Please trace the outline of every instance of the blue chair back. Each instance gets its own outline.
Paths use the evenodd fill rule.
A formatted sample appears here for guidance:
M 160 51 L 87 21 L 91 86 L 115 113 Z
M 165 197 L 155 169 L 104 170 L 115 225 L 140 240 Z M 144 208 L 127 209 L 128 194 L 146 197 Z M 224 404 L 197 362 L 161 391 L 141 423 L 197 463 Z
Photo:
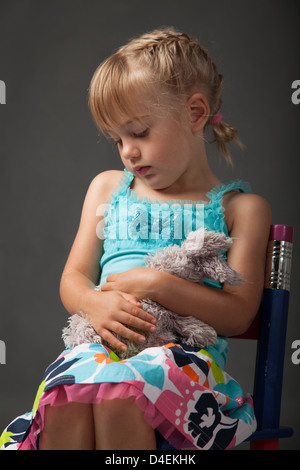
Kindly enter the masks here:
M 260 310 L 252 328 L 252 337 L 257 339 L 257 350 L 255 376 L 254 393 L 255 413 L 258 425 L 257 430 L 249 439 L 253 450 L 273 450 L 278 449 L 279 438 L 290 437 L 293 433 L 293 428 L 280 426 L 280 418 L 282 390 L 286 337 L 290 292 L 290 282 L 293 241 L 293 227 L 286 225 L 272 225 L 271 228 L 266 258 L 265 281 L 263 296 Z

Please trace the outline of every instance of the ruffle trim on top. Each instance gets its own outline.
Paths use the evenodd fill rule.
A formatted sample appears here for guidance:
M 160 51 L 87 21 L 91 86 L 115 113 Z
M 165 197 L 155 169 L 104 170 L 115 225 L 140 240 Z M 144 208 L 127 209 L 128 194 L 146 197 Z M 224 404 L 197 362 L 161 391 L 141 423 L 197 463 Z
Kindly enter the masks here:
M 209 201 L 203 200 L 198 200 L 196 201 L 192 200 L 170 199 L 154 199 L 138 195 L 135 191 L 130 188 L 130 186 L 135 176 L 128 170 L 124 167 L 124 172 L 120 180 L 119 189 L 115 192 L 115 196 L 119 194 L 125 194 L 131 197 L 135 201 L 149 204 L 168 205 L 179 205 L 183 206 L 188 205 L 194 206 L 198 204 L 209 205 L 217 201 L 219 202 L 224 194 L 232 190 L 241 190 L 242 192 L 249 193 L 252 191 L 249 183 L 240 179 L 231 181 L 227 183 L 222 183 L 214 187 L 204 195 L 209 199 Z
M 227 183 L 222 183 L 216 186 L 206 193 L 206 196 L 210 201 L 200 200 L 195 201 L 193 200 L 169 199 L 164 200 L 154 199 L 138 195 L 135 191 L 130 188 L 130 186 L 135 176 L 126 168 L 124 169 L 117 187 L 112 193 L 107 201 L 107 205 L 118 196 L 123 195 L 127 195 L 137 202 L 143 202 L 148 204 L 169 205 L 192 205 L 201 204 L 208 205 L 216 201 L 221 199 L 224 194 L 232 190 L 240 190 L 245 193 L 252 193 L 251 185 L 247 182 L 240 179 L 231 181 Z
M 240 190 L 245 193 L 251 193 L 252 191 L 251 186 L 248 182 L 238 179 L 240 180 L 233 180 L 227 183 L 222 184 L 218 185 L 210 190 L 206 195 L 212 202 L 216 201 L 220 201 L 223 196 L 228 192 L 234 190 Z
M 218 185 L 207 193 L 210 202 L 201 201 L 165 200 L 166 201 L 152 200 L 146 197 L 141 197 L 130 188 L 134 175 L 125 168 L 120 178 L 118 186 L 107 202 L 104 217 L 105 224 L 103 229 L 104 243 L 104 259 L 113 253 L 135 249 L 141 249 L 145 251 L 152 251 L 165 246 L 171 242 L 180 244 L 185 237 L 186 230 L 195 230 L 199 224 L 196 220 L 200 220 L 201 226 L 217 232 L 224 232 L 228 237 L 228 232 L 224 216 L 224 208 L 222 204 L 222 198 L 225 193 L 232 190 L 251 191 L 250 185 L 242 180 L 233 181 L 229 183 Z M 198 214 L 204 209 L 204 216 L 198 219 Z M 169 217 L 164 216 L 169 212 Z
M 130 188 L 134 175 L 125 168 L 121 176 L 117 187 L 106 202 L 104 217 L 105 225 L 103 231 L 105 238 L 110 238 L 110 227 L 120 223 L 120 220 L 116 220 L 115 210 L 122 196 L 126 198 L 123 202 L 128 201 L 127 204 L 136 203 L 142 203 L 145 207 L 145 212 L 151 213 L 151 207 L 155 206 L 159 207 L 161 212 L 174 209 L 174 215 L 176 212 L 176 208 L 184 208 L 184 211 L 194 213 L 199 205 L 203 206 L 207 220 L 206 225 L 208 230 L 224 231 L 225 225 L 220 219 L 220 215 L 224 220 L 224 208 L 222 204 L 222 198 L 225 193 L 234 190 L 239 190 L 246 193 L 251 192 L 251 186 L 246 182 L 242 180 L 234 180 L 228 183 L 218 185 L 210 190 L 206 195 L 209 201 L 205 201 L 179 200 L 175 199 L 165 200 L 152 199 L 139 195 Z M 214 227 L 210 227 L 210 213 L 215 220 Z M 115 229 L 113 233 L 115 239 Z M 217 227 L 218 223 L 221 226 Z M 226 227 L 225 232 L 228 232 Z
M 125 195 L 127 189 L 130 185 L 134 175 L 130 173 L 127 169 L 124 169 L 122 173 L 119 181 L 117 186 L 106 201 L 105 204 L 106 207 L 104 213 L 104 221 L 109 215 L 109 208 L 112 203 L 115 199 L 121 195 Z

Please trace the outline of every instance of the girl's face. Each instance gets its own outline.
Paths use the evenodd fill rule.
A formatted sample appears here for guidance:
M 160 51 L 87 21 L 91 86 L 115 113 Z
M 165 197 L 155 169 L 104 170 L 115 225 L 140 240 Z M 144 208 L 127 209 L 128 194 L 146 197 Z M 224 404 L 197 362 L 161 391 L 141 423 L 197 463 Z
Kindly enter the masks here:
M 188 138 L 189 130 L 185 124 L 183 115 L 178 116 L 178 113 L 174 116 L 166 112 L 149 112 L 149 109 L 140 107 L 137 111 L 136 118 L 129 120 L 125 120 L 117 127 L 108 132 L 118 147 L 121 159 L 125 167 L 137 177 L 143 180 L 146 185 L 155 190 L 162 190 L 170 188 L 175 185 L 186 172 L 192 170 L 189 156 L 191 151 L 190 144 L 190 139 Z

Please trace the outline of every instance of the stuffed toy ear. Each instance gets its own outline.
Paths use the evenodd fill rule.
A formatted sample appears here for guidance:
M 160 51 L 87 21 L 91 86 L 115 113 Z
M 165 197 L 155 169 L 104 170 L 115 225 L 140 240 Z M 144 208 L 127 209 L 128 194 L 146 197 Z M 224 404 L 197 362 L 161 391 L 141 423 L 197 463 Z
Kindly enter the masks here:
M 199 250 L 202 250 L 204 244 L 206 231 L 203 227 L 194 231 L 191 231 L 188 235 L 186 239 L 182 244 L 181 247 L 188 252 L 192 252 L 199 253 Z
M 224 233 L 220 233 L 211 231 L 206 231 L 204 235 L 204 246 L 208 253 L 217 252 L 217 250 L 228 251 L 231 246 L 233 242 L 233 240 L 229 237 L 227 237 Z
M 203 277 L 214 280 L 234 286 L 240 285 L 246 282 L 242 275 L 236 271 L 232 269 L 226 261 L 222 258 L 217 256 L 203 261 L 202 265 L 203 271 Z
M 203 260 L 205 257 L 220 253 L 220 250 L 227 252 L 231 246 L 233 242 L 231 238 L 222 233 L 212 231 L 208 231 L 203 228 L 201 228 L 194 231 L 190 232 L 186 240 L 182 243 L 182 247 L 186 252 L 188 256 L 192 257 L 196 255 L 199 256 L 199 254 Z

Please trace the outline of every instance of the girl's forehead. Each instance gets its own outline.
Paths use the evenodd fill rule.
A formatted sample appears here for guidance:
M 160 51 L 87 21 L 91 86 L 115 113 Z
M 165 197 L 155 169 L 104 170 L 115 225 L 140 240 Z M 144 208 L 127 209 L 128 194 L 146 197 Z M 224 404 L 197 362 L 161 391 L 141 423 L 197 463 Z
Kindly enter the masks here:
M 148 126 L 155 121 L 170 114 L 174 114 L 175 110 L 172 104 L 175 99 L 170 99 L 170 95 L 162 95 L 157 92 L 156 97 L 154 93 L 149 93 L 149 90 L 140 90 L 136 89 L 135 94 L 131 89 L 129 93 L 120 95 L 112 93 L 109 100 L 105 104 L 103 111 L 104 111 L 104 131 L 110 134 L 112 132 L 117 133 L 118 130 L 123 129 L 133 129 L 138 126 Z M 179 106 L 176 101 L 176 109 L 179 110 Z
M 112 107 L 110 115 L 108 120 L 109 122 L 107 127 L 106 125 L 106 131 L 110 133 L 115 131 L 119 129 L 133 129 L 138 126 L 150 125 L 150 123 L 156 119 L 162 113 L 157 108 L 145 100 L 145 102 L 136 101 L 132 100 L 129 107 L 127 108 L 128 112 L 124 108 Z
M 137 125 L 142 125 L 144 124 L 152 118 L 151 114 L 145 114 L 141 115 L 132 116 L 129 118 L 124 116 L 124 118 L 119 120 L 114 123 L 117 124 L 113 127 L 125 128 L 129 128 L 134 127 Z
M 146 97 L 144 98 L 136 96 L 130 93 L 124 96 L 118 96 L 116 100 L 114 94 L 108 101 L 108 103 L 105 103 L 106 112 L 107 116 L 106 117 L 110 127 L 121 126 L 137 121 L 145 116 L 149 116 L 152 112 L 150 102 Z

